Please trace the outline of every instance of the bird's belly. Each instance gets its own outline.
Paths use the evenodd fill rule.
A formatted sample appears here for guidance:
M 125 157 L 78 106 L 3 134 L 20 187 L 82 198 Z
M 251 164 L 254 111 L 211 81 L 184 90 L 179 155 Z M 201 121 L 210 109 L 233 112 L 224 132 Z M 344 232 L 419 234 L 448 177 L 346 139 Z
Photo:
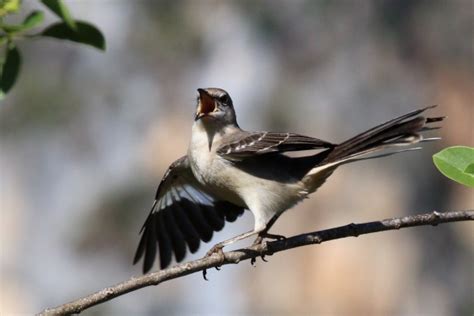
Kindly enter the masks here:
M 233 175 L 239 175 L 230 177 L 223 185 L 240 199 L 244 202 L 244 206 L 252 212 L 254 216 L 254 229 L 259 230 L 265 228 L 268 222 L 275 216 L 280 214 L 289 209 L 302 200 L 307 196 L 307 192 L 303 187 L 301 182 L 284 183 L 255 176 L 246 172 L 237 169 Z
M 284 183 L 259 177 L 237 168 L 227 161 L 220 159 L 215 159 L 212 163 L 212 167 L 202 165 L 198 168 L 205 168 L 199 173 L 203 176 L 201 180 L 205 186 L 211 190 L 213 194 L 220 199 L 226 200 L 238 205 L 243 206 L 251 210 L 258 210 L 274 214 L 283 212 L 301 200 L 308 194 L 303 188 L 301 182 L 289 183 Z
M 219 199 L 227 201 L 251 210 L 254 214 L 258 213 L 262 215 L 265 220 L 288 209 L 306 197 L 308 193 L 304 188 L 304 184 L 298 180 L 292 181 L 287 171 L 275 166 L 276 162 L 270 160 L 263 163 L 258 163 L 257 172 L 251 168 L 243 167 L 242 164 L 231 162 L 217 155 L 213 149 L 209 149 L 207 142 L 194 140 L 188 153 L 191 163 L 191 167 L 196 178 L 210 194 Z

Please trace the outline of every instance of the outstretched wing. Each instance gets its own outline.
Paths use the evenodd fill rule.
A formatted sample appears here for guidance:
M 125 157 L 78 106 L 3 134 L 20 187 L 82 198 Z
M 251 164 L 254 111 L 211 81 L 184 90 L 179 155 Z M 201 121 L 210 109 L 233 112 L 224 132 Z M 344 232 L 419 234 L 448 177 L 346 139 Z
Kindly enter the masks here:
M 232 222 L 244 212 L 244 208 L 225 201 L 219 201 L 201 189 L 190 168 L 187 156 L 183 156 L 172 164 L 168 169 L 160 183 L 156 193 L 156 198 L 151 210 L 141 230 L 141 238 L 134 259 L 134 265 L 144 256 L 143 273 L 149 271 L 153 265 L 157 252 L 159 253 L 161 269 L 166 268 L 171 262 L 173 253 L 178 263 L 186 256 L 186 247 L 193 253 L 197 252 L 201 240 L 205 242 L 210 241 L 214 232 L 222 229 L 226 221 Z
M 331 148 L 335 146 L 328 142 L 319 139 L 292 133 L 257 132 L 253 133 L 247 133 L 237 139 L 232 139 L 222 145 L 217 149 L 217 153 L 221 156 L 229 160 L 240 160 L 258 155 L 281 152 L 298 151 L 325 148 Z

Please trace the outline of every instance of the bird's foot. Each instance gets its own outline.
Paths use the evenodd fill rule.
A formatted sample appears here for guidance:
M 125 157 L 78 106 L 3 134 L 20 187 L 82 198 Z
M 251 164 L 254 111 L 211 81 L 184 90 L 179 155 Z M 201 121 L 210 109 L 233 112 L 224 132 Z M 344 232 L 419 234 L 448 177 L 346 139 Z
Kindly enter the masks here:
M 277 240 L 279 241 L 287 239 L 286 238 L 286 237 L 282 235 L 271 234 L 269 233 L 260 233 L 253 243 L 252 246 L 254 246 L 262 244 L 262 243 L 265 238 Z
M 262 244 L 263 240 L 266 238 L 277 240 L 285 240 L 286 238 L 285 236 L 281 235 L 272 234 L 265 232 L 261 233 L 260 233 L 253 243 L 252 246 L 254 246 Z M 252 266 L 255 266 L 256 261 L 256 257 L 252 257 L 254 258 L 251 258 L 250 262 Z M 260 258 L 261 256 L 262 261 L 267 262 L 269 262 L 265 259 L 265 255 L 261 255 Z
M 221 267 L 225 260 L 225 256 L 223 251 L 223 247 L 225 247 L 219 243 L 215 245 L 206 253 L 205 258 L 213 256 L 214 254 L 218 254 L 219 256 L 219 264 L 214 268 L 219 271 Z M 203 276 L 204 280 L 208 281 L 207 276 L 207 269 L 204 269 L 203 272 Z
M 219 255 L 222 262 L 222 264 L 225 258 L 224 254 L 223 249 L 224 246 L 221 244 L 219 243 L 215 245 L 206 253 L 205 257 L 209 257 L 215 254 L 217 254 Z
M 256 257 L 252 257 L 250 261 L 251 265 L 255 267 L 256 259 Z M 263 260 L 261 261 L 268 262 L 265 258 L 265 255 L 261 255 L 260 258 Z

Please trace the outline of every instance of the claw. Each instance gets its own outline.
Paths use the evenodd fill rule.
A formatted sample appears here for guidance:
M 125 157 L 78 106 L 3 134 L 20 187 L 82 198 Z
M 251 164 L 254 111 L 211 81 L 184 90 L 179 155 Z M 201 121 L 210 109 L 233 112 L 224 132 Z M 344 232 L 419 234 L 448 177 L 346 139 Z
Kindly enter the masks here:
M 255 265 L 256 261 L 256 257 L 252 257 L 254 258 L 251 258 L 250 262 L 253 267 L 257 266 Z M 265 255 L 261 255 L 260 258 L 263 260 L 261 261 L 267 262 L 269 261 L 265 259 Z
M 202 272 L 203 277 L 205 281 L 209 281 L 207 278 L 207 269 L 204 269 Z

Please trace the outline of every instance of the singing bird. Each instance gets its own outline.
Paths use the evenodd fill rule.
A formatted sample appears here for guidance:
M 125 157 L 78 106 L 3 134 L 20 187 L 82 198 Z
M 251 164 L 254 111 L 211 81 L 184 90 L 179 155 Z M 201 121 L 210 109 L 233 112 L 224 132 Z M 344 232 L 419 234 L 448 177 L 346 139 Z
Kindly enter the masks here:
M 153 265 L 158 250 L 161 270 L 171 263 L 173 253 L 176 262 L 183 261 L 188 248 L 192 254 L 198 250 L 201 240 L 207 242 L 211 240 L 214 231 L 220 231 L 226 222 L 233 222 L 247 210 L 251 211 L 254 217 L 254 229 L 218 243 L 207 253 L 222 252 L 223 247 L 242 239 L 257 235 L 256 243 L 260 243 L 265 238 L 281 238 L 268 232 L 280 215 L 318 189 L 334 171 L 338 167 L 347 163 L 384 156 L 415 149 L 410 145 L 440 138 L 423 138 L 422 132 L 438 128 L 432 127 L 432 123 L 442 121 L 443 117 L 426 118 L 420 114 L 434 106 L 426 107 L 401 116 L 374 127 L 339 144 L 295 133 L 253 132 L 242 130 L 238 125 L 232 100 L 227 92 L 218 88 L 198 89 L 197 105 L 189 147 L 186 155 L 173 162 L 166 172 L 158 187 L 152 208 L 141 230 L 141 236 L 134 260 L 134 265 L 144 256 L 143 273 L 149 271 Z M 314 150 L 307 155 L 292 157 L 287 152 Z

